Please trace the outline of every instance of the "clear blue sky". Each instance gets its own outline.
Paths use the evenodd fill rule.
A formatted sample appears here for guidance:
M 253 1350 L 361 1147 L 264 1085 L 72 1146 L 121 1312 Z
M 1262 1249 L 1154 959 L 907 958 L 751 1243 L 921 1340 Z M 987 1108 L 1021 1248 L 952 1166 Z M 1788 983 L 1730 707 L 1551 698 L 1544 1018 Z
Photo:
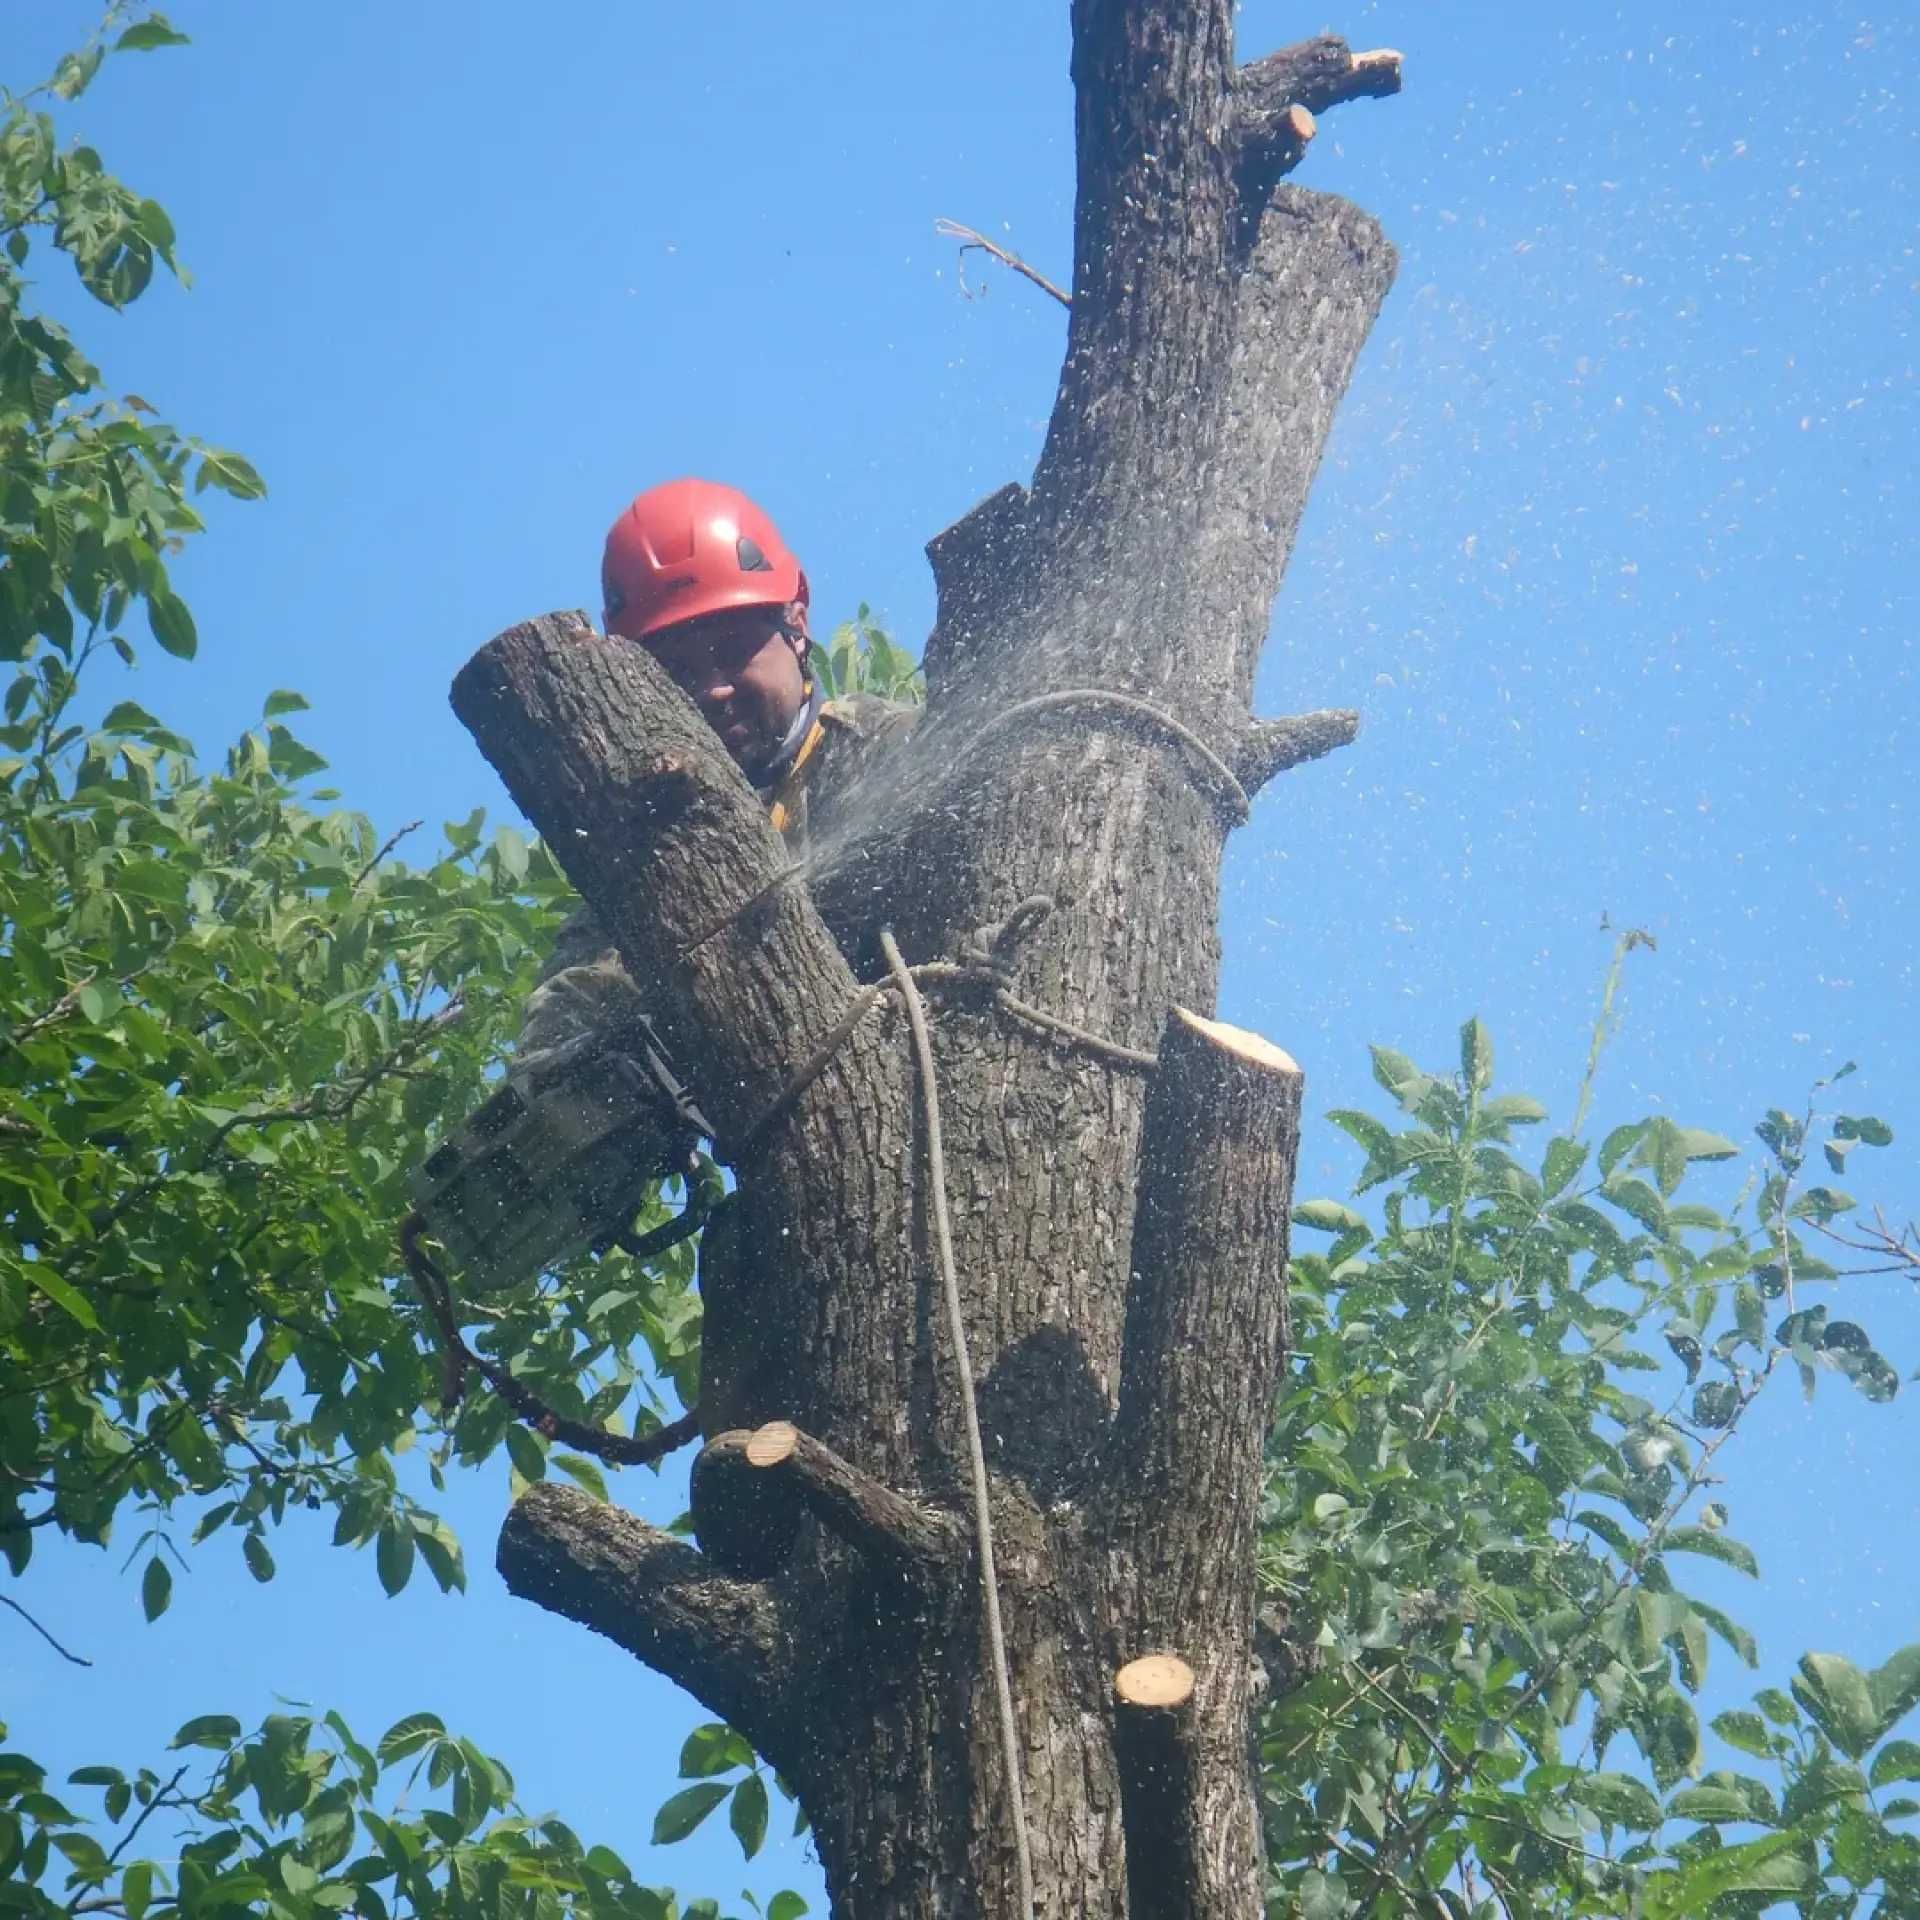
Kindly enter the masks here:
M 1920 1000 L 1915 991 L 1916 494 L 1914 127 L 1920 36 L 1905 8 L 1779 0 L 1728 10 L 1631 0 L 1603 8 L 1381 0 L 1324 23 L 1406 54 L 1406 93 L 1330 113 L 1298 179 L 1372 208 L 1401 248 L 1401 273 L 1343 410 L 1277 613 L 1260 687 L 1264 711 L 1361 706 L 1359 745 L 1275 784 L 1229 854 L 1223 1015 L 1271 1034 L 1308 1067 L 1310 1111 L 1372 1102 L 1368 1040 L 1444 1067 L 1466 1013 L 1490 1022 L 1505 1084 L 1569 1112 L 1607 947 L 1600 915 L 1653 931 L 1660 951 L 1634 955 L 1600 1123 L 1658 1111 L 1736 1135 L 1847 1057 L 1863 1064 L 1850 1105 L 1887 1116 L 1900 1135 L 1866 1186 L 1902 1213 L 1920 1206 Z M 986 227 L 1060 280 L 1070 272 L 1071 130 L 1065 5 L 542 5 L 257 7 L 175 0 L 193 49 L 112 63 L 69 122 L 174 215 L 196 290 L 161 289 L 122 320 L 58 296 L 116 385 L 257 462 L 271 500 L 220 508 L 178 575 L 203 633 L 199 662 L 144 661 L 138 697 L 212 751 L 290 684 L 347 797 L 387 827 L 503 803 L 444 699 L 454 669 L 499 627 L 552 606 L 593 605 L 601 530 L 633 490 L 684 470 L 735 480 L 763 498 L 805 560 L 829 621 L 866 599 L 915 646 L 932 613 L 922 543 L 996 485 L 1028 475 L 1053 394 L 1064 315 L 1023 282 L 968 266 L 966 299 L 936 215 Z M 694 1709 L 621 1654 L 503 1594 L 489 1566 L 505 1470 L 460 1498 L 474 1593 L 381 1598 L 371 1567 L 287 1528 L 269 1589 L 211 1550 L 153 1630 L 112 1557 L 72 1552 L 35 1573 L 94 1672 L 60 1668 L 22 1633 L 0 1641 L 13 1744 L 37 1753 L 131 1763 L 195 1710 L 266 1711 L 272 1691 L 341 1706 L 366 1732 L 430 1706 L 508 1759 L 529 1800 L 635 1855 Z M 1776 1394 L 1722 1491 L 1768 1582 L 1696 1581 L 1759 1630 L 1771 1679 L 1808 1645 L 1873 1662 L 1920 1634 L 1915 1461 L 1920 1389 L 1871 1409 L 1835 1379 L 1810 1408 Z M 690 1891 L 818 1883 L 796 1852 L 743 1876 L 723 1833 L 645 1863 Z M 9 6 L 3 77 L 34 80 L 93 17 L 77 0 Z M 1912 1290 L 1881 1280 L 1855 1310 L 1907 1373 L 1920 1359 Z M 1245 57 L 1321 27 L 1321 17 L 1251 0 L 1239 17 Z M 1356 1158 L 1332 1128 L 1309 1127 L 1301 1195 L 1342 1190 Z M 619 1497 L 664 1518 L 678 1496 L 629 1473 Z M 1749 1684 L 1716 1652 L 1714 1705 Z

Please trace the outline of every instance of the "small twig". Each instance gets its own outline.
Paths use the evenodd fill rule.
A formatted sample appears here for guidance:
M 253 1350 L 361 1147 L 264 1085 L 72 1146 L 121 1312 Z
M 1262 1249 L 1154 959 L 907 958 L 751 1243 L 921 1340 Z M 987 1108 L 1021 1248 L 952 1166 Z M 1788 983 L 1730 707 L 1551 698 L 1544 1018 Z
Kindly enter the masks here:
M 1374 1692 L 1394 1711 L 1415 1728 L 1429 1744 L 1443 1769 L 1451 1770 L 1455 1764 L 1454 1757 L 1445 1746 L 1437 1732 L 1417 1713 L 1398 1699 L 1379 1681 L 1356 1662 L 1353 1671 L 1365 1687 Z
M 46 1009 L 13 1029 L 6 1037 L 8 1044 L 17 1048 L 38 1032 L 64 1018 L 73 1011 L 85 989 L 96 979 L 98 970 L 93 968 Z
M 394 850 L 400 841 L 419 828 L 424 823 L 419 818 L 406 823 L 396 830 L 364 866 L 354 880 L 352 890 L 357 891 L 360 886 Z
M 943 218 L 936 218 L 934 225 L 937 234 L 961 240 L 960 256 L 970 249 L 982 250 L 1005 266 L 1019 273 L 1065 307 L 1071 309 L 1072 297 L 1019 257 L 971 227 Z M 963 293 L 971 294 L 965 283 L 962 266 L 960 283 Z
M 72 1653 L 55 1636 L 18 1602 L 5 1595 L 0 1595 L 0 1603 L 11 1609 L 29 1624 L 64 1659 L 77 1666 L 90 1667 L 94 1664 L 90 1659 Z
M 169 1781 L 154 1795 L 107 1857 L 108 1866 L 115 1865 L 126 1848 L 133 1840 L 149 1816 L 163 1805 L 184 1803 L 172 1801 L 171 1797 L 190 1768 L 191 1762 L 181 1765 Z

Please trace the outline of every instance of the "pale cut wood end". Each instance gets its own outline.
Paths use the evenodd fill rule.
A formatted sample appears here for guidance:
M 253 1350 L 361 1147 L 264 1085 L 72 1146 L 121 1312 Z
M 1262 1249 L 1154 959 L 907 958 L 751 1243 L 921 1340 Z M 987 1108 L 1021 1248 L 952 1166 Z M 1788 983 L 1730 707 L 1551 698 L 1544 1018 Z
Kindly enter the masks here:
M 1380 48 L 1355 53 L 1351 56 L 1354 71 L 1397 68 L 1402 65 L 1403 55 L 1400 50 L 1389 48 Z
M 1305 106 L 1295 103 L 1288 108 L 1284 117 L 1294 137 L 1303 143 L 1310 141 L 1317 131 L 1317 123 L 1312 113 Z
M 1116 1697 L 1125 1704 L 1142 1708 L 1167 1709 L 1180 1707 L 1192 1696 L 1195 1683 L 1194 1673 L 1187 1663 L 1176 1655 L 1160 1653 L 1139 1657 L 1119 1669 L 1114 1682 Z
M 1302 1071 L 1292 1056 L 1260 1035 L 1249 1030 L 1206 1018 L 1176 1005 L 1172 1013 L 1189 1029 L 1215 1046 L 1271 1071 L 1297 1074 Z
M 754 1468 L 767 1468 L 781 1464 L 793 1455 L 798 1439 L 798 1431 L 792 1422 L 780 1420 L 764 1424 L 753 1432 L 746 1445 L 744 1452 L 747 1463 Z

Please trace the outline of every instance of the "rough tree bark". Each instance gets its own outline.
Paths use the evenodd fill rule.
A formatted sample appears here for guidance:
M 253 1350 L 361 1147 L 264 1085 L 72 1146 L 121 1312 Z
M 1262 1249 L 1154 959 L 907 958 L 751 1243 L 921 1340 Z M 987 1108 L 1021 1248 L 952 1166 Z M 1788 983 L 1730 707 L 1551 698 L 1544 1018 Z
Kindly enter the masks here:
M 1260 1444 L 1284 1355 L 1286 1238 L 1301 1078 L 1280 1049 L 1214 1022 L 1219 858 L 1248 789 L 1353 735 L 1348 713 L 1258 722 L 1248 708 L 1270 607 L 1339 396 L 1393 274 L 1393 253 L 1371 218 L 1339 200 L 1281 185 L 1328 106 L 1398 88 L 1399 59 L 1320 39 L 1236 68 L 1230 0 L 1073 0 L 1078 192 L 1069 345 L 1047 441 L 1030 489 L 1009 486 L 931 544 L 940 611 L 927 651 L 929 710 L 883 806 L 809 877 L 781 883 L 782 851 L 720 747 L 642 651 L 604 641 L 578 616 L 551 616 L 498 637 L 460 673 L 454 706 L 619 942 L 732 1158 L 740 1189 L 702 1248 L 710 1372 L 696 1498 L 702 1553 L 577 1493 L 542 1485 L 512 1510 L 499 1562 L 513 1590 L 608 1634 L 737 1726 L 796 1786 L 811 1818 L 837 1912 L 848 1920 L 1015 1913 L 1013 1839 L 976 1578 L 961 1419 L 932 1250 L 922 1113 L 896 997 L 881 993 L 799 1096 L 760 1123 L 872 979 L 883 924 L 915 963 L 960 959 L 1032 895 L 1053 903 L 1001 950 L 1016 998 L 1160 1060 L 1150 1069 L 1013 1018 L 988 983 L 932 981 L 948 1183 L 993 1485 L 993 1513 L 1039 1912 L 1250 1920 L 1263 1906 L 1248 1728 Z M 1023 703 L 1074 688 L 1122 693 L 1162 711 L 1213 751 L 1117 702 Z

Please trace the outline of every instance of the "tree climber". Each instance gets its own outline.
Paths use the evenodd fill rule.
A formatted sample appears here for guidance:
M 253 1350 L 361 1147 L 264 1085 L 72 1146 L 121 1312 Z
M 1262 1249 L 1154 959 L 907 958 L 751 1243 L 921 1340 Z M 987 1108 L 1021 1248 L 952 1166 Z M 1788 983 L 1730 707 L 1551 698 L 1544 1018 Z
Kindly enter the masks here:
M 582 1248 L 613 1244 L 631 1223 L 643 1187 L 666 1174 L 689 1172 L 697 1137 L 712 1132 L 676 1076 L 612 940 L 584 905 L 565 923 L 525 1010 L 520 1041 L 504 1088 L 429 1157 L 415 1180 L 415 1196 L 429 1229 L 453 1254 L 470 1292 L 530 1277 Z M 697 707 L 765 803 L 771 824 L 801 857 L 810 831 L 829 829 L 856 780 L 911 727 L 916 709 L 862 694 L 827 702 L 811 669 L 807 577 L 766 513 L 733 487 L 683 478 L 644 491 L 621 513 L 606 538 L 602 569 L 605 632 L 645 646 Z

